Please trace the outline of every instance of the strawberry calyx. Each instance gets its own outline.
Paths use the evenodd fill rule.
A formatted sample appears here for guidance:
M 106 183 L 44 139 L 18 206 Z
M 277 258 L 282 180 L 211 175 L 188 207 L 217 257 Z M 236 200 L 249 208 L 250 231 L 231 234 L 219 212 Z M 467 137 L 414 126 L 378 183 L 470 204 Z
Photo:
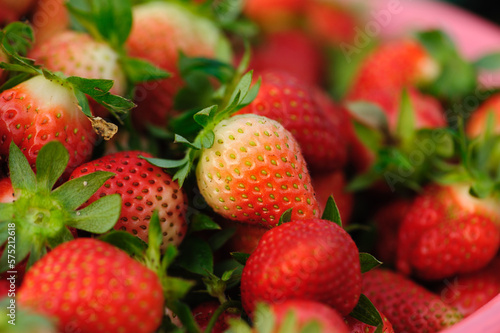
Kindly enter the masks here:
M 132 3 L 130 0 L 116 1 L 107 1 L 89 0 L 84 2 L 78 1 L 70 1 L 66 3 L 68 10 L 75 18 L 95 40 L 106 43 L 118 54 L 119 60 L 128 80 L 128 90 L 126 96 L 132 97 L 135 84 L 164 79 L 170 77 L 171 74 L 159 68 L 148 61 L 141 59 L 127 56 L 125 44 L 130 34 L 132 27 Z
M 77 99 L 83 113 L 93 121 L 94 128 L 99 134 L 103 134 L 103 130 L 106 129 L 105 122 L 100 118 L 92 115 L 86 95 L 90 96 L 98 103 L 108 109 L 118 120 L 120 115 L 125 114 L 136 105 L 128 99 L 112 94 L 109 92 L 113 84 L 113 80 L 93 79 L 87 79 L 74 76 L 66 77 L 60 73 L 53 73 L 48 70 L 35 65 L 33 60 L 23 57 L 17 53 L 13 47 L 9 47 L 6 41 L 8 38 L 7 33 L 3 29 L 0 33 L 0 44 L 2 51 L 8 56 L 8 62 L 0 62 L 0 67 L 15 74 L 13 77 L 0 87 L 0 92 L 13 87 L 29 78 L 36 76 L 42 76 L 49 81 L 57 83 L 71 91 Z M 111 138 L 117 131 L 117 127 L 108 123 L 109 130 L 104 132 L 103 138 L 107 139 Z M 25 29 L 32 32 L 31 26 L 24 25 Z
M 118 219 L 121 207 L 121 198 L 117 195 L 108 196 L 101 199 L 81 210 L 76 210 L 101 187 L 105 181 L 115 174 L 107 172 L 96 172 L 75 180 L 69 181 L 54 189 L 56 183 L 63 173 L 69 159 L 69 153 L 59 141 L 52 141 L 43 146 L 40 150 L 36 163 L 37 173 L 33 172 L 25 156 L 13 142 L 10 146 L 9 157 L 10 176 L 16 199 L 13 203 L 0 203 L 0 243 L 4 245 L 9 235 L 7 226 L 15 227 L 16 253 L 15 259 L 17 263 L 29 256 L 27 269 L 50 249 L 74 238 L 69 228 L 73 228 L 97 234 L 103 233 L 111 229 Z M 11 268 L 7 251 L 4 251 L 0 261 L 0 272 L 4 272 Z
M 11 297 L 6 297 L 0 300 L 0 308 L 1 306 L 0 315 L 4 318 L 9 318 L 0 322 L 0 331 L 6 333 L 33 332 L 47 332 L 45 333 L 57 332 L 55 321 L 52 319 L 34 312 L 26 308 L 17 306 L 11 302 Z M 16 309 L 16 313 L 10 313 L 11 309 Z

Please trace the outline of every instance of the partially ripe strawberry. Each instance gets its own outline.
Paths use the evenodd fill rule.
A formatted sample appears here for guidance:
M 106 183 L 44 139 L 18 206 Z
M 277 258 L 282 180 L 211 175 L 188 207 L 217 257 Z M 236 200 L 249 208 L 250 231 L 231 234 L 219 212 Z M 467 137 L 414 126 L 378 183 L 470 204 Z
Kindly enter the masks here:
M 379 268 L 363 274 L 363 292 L 381 312 L 385 314 L 394 328 L 394 332 L 399 332 L 418 333 L 427 332 L 431 333 L 440 331 L 457 323 L 463 317 L 458 311 L 442 302 L 440 298 L 423 287 L 401 275 L 388 270 Z
M 37 0 L 33 13 L 30 20 L 34 29 L 36 43 L 39 45 L 55 35 L 67 30 L 69 26 L 69 14 L 64 0 Z
M 241 281 L 241 297 L 244 310 L 251 314 L 258 302 L 277 303 L 292 299 L 303 299 L 323 303 L 332 307 L 344 315 L 349 314 L 359 300 L 361 289 L 361 273 L 358 249 L 349 235 L 338 225 L 330 221 L 317 219 L 310 219 L 285 223 L 268 231 L 261 239 L 256 249 L 250 256 L 243 270 Z
M 0 134 L 0 160 L 7 159 L 11 141 L 18 145 L 27 158 L 29 163 L 34 167 L 37 155 L 41 147 L 50 141 L 56 140 L 62 143 L 71 155 L 66 171 L 68 175 L 74 168 L 90 159 L 97 137 L 87 116 L 82 112 L 74 93 L 70 88 L 55 80 L 49 80 L 40 75 L 32 78 L 10 89 L 3 91 L 0 95 Z
M 352 211 L 353 211 L 354 199 L 353 193 L 346 190 L 347 183 L 344 175 L 342 171 L 333 172 L 333 173 L 313 175 L 312 180 L 313 187 L 315 190 L 317 200 L 321 209 L 324 209 L 328 199 L 332 194 L 341 216 L 343 224 L 348 224 Z
M 261 225 L 270 228 L 275 226 L 284 212 L 293 207 L 292 219 L 302 219 L 319 217 L 319 208 L 315 198 L 306 164 L 299 147 L 292 134 L 276 121 L 256 115 L 239 115 L 222 121 L 216 125 L 213 131 L 215 135 L 214 143 L 211 148 L 202 150 L 196 172 L 197 182 L 202 195 L 215 212 L 228 219 L 244 223 Z
M 493 128 L 495 133 L 500 133 L 500 94 L 496 94 L 491 97 L 485 102 L 476 110 L 473 112 L 467 122 L 466 131 L 467 135 L 472 138 L 479 136 L 486 131 L 487 125 L 487 121 L 490 113 L 493 114 L 494 119 Z
M 190 57 L 216 58 L 225 61 L 229 61 L 229 49 L 221 31 L 211 20 L 198 14 L 187 5 L 175 2 L 152 1 L 133 7 L 133 24 L 131 33 L 127 42 L 127 48 L 130 56 L 144 59 L 173 74 L 169 79 L 139 85 L 136 89 L 135 100 L 138 106 L 133 112 L 134 120 L 138 124 L 153 124 L 157 126 L 163 126 L 172 114 L 175 95 L 184 84 L 179 74 L 178 65 L 179 54 L 182 53 Z
M 96 171 L 109 171 L 116 174 L 106 182 L 87 202 L 86 206 L 104 196 L 118 193 L 122 198 L 122 210 L 118 221 L 114 227 L 117 230 L 127 231 L 147 242 L 148 238 L 149 224 L 153 211 L 158 210 L 163 236 L 162 247 L 164 251 L 169 244 L 179 245 L 186 234 L 187 228 L 186 216 L 187 206 L 187 200 L 185 195 L 178 185 L 164 169 L 155 166 L 138 156 L 153 157 L 149 154 L 137 151 L 128 151 L 108 155 L 82 165 L 73 171 L 71 179 L 77 178 Z
M 150 333 L 157 329 L 162 320 L 164 299 L 160 280 L 155 273 L 130 257 L 124 252 L 104 242 L 89 238 L 81 238 L 60 245 L 35 264 L 27 273 L 24 283 L 18 292 L 17 299 L 20 305 L 57 319 L 60 331 L 74 330 L 84 333 L 116 332 L 127 333 Z
M 349 327 L 349 333 L 375 333 L 377 327 L 369 325 L 358 320 L 348 315 L 345 317 L 345 321 Z M 380 313 L 383 322 L 382 333 L 393 333 L 395 332 L 390 322 L 386 316 L 382 313 Z
M 215 311 L 219 308 L 220 304 L 218 301 L 207 301 L 196 306 L 192 310 L 193 317 L 196 322 L 202 331 L 206 331 L 205 330 Z M 220 333 L 225 332 L 229 325 L 228 320 L 232 318 L 236 319 L 240 317 L 240 315 L 231 312 L 231 309 L 228 309 L 221 314 L 218 318 L 216 323 L 210 333 Z
M 330 120 L 326 113 L 316 101 L 315 87 L 305 84 L 299 79 L 288 73 L 272 70 L 261 73 L 262 80 L 258 95 L 248 106 L 242 109 L 239 113 L 251 113 L 263 116 L 278 121 L 295 137 L 311 170 L 331 171 L 341 168 L 347 161 L 347 140 L 340 125 Z

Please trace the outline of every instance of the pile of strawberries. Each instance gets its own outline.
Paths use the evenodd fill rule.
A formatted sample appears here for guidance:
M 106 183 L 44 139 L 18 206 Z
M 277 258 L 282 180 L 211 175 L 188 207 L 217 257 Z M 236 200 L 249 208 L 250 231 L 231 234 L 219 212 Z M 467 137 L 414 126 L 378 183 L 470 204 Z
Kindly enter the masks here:
M 222 0 L 218 1 L 170 0 L 133 1 L 129 0 L 0 0 L 0 295 L 2 332 L 152 333 L 157 332 L 439 332 L 459 322 L 500 294 L 500 123 L 500 95 L 479 85 L 477 75 L 500 67 L 498 54 L 488 55 L 473 62 L 465 60 L 444 31 L 415 31 L 390 40 L 372 38 L 360 47 L 358 34 L 369 19 L 361 7 L 349 7 L 343 2 L 315 0 Z

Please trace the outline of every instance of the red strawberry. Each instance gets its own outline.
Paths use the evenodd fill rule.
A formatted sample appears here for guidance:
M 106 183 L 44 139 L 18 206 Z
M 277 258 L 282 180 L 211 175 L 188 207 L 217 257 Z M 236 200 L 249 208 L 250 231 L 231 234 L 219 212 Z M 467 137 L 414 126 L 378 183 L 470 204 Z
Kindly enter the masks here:
M 212 148 L 202 150 L 196 172 L 198 185 L 201 193 L 209 205 L 219 214 L 228 219 L 250 224 L 257 224 L 270 228 L 277 224 L 281 215 L 288 209 L 293 208 L 292 219 L 302 219 L 318 217 L 319 211 L 307 168 L 299 147 L 292 134 L 276 121 L 256 115 L 239 115 L 218 123 L 214 129 L 215 138 Z
M 133 7 L 133 27 L 127 43 L 129 55 L 148 60 L 157 66 L 171 73 L 172 77 L 157 82 L 143 84 L 137 87 L 135 100 L 139 106 L 133 112 L 135 123 L 144 124 L 150 123 L 159 126 L 165 125 L 167 120 L 171 115 L 175 95 L 183 85 L 177 66 L 178 58 L 181 52 L 190 57 L 220 58 L 222 60 L 229 60 L 228 54 L 219 54 L 218 46 L 224 45 L 225 41 L 221 32 L 213 22 L 195 13 L 186 6 L 174 2 L 154 1 Z
M 313 175 L 312 180 L 313 188 L 315 189 L 317 201 L 322 209 L 326 206 L 327 201 L 330 196 L 333 195 L 336 204 L 338 208 L 344 224 L 347 224 L 350 218 L 352 212 L 354 201 L 353 193 L 346 191 L 346 182 L 344 174 L 339 171 L 321 175 Z
M 484 269 L 471 273 L 459 275 L 454 278 L 444 281 L 444 285 L 440 289 L 438 293 L 443 301 L 448 304 L 457 308 L 464 316 L 468 316 L 486 304 L 500 293 L 500 258 L 497 257 Z
M 215 311 L 220 307 L 220 303 L 216 301 L 209 301 L 200 304 L 193 308 L 192 313 L 195 320 L 198 325 L 204 332 L 206 328 Z M 231 312 L 231 309 L 228 309 L 221 314 L 218 318 L 216 323 L 211 331 L 213 333 L 221 333 L 225 331 L 229 326 L 228 320 L 232 318 L 238 318 L 241 316 Z
M 494 133 L 500 133 L 500 94 L 496 94 L 491 97 L 476 110 L 473 112 L 468 120 L 466 130 L 468 137 L 476 137 L 480 135 L 485 132 L 487 125 L 487 120 L 490 113 L 493 113 L 495 122 L 494 123 Z
M 6 23 L 15 22 L 13 21 L 21 20 L 22 16 L 26 14 L 34 4 L 35 0 L 0 0 L 0 27 Z
M 254 251 L 262 237 L 268 229 L 260 226 L 251 224 L 231 223 L 230 227 L 234 227 L 236 228 L 235 232 L 231 238 L 228 242 L 227 247 L 229 252 L 238 252 L 250 254 Z
M 469 193 L 468 187 L 459 185 L 441 186 L 431 185 L 425 189 L 423 193 L 416 198 L 405 217 L 399 229 L 397 266 L 400 271 L 406 274 L 414 273 L 425 279 L 439 279 L 449 277 L 459 273 L 473 272 L 485 266 L 493 259 L 500 245 L 499 218 L 496 201 L 473 198 Z
M 10 289 L 10 282 L 4 279 L 1 279 L 0 282 L 0 300 L 4 299 L 3 298 L 8 296 Z
M 375 333 L 377 327 L 369 325 L 358 320 L 348 315 L 344 318 L 350 330 L 350 333 Z M 382 333 L 394 333 L 394 330 L 390 322 L 384 314 L 380 313 L 383 321 Z
M 163 293 L 160 280 L 154 272 L 132 259 L 124 252 L 104 242 L 95 239 L 81 238 L 60 245 L 35 264 L 28 272 L 24 282 L 17 295 L 19 304 L 44 314 L 57 317 L 60 331 L 74 330 L 84 333 L 113 332 L 131 333 L 152 332 L 160 325 L 163 314 Z
M 46 79 L 42 76 L 36 76 L 10 89 L 6 90 L 0 94 L 0 138 L 0 159 L 7 159 L 10 144 L 13 140 L 21 149 L 27 158 L 30 165 L 34 166 L 38 152 L 43 145 L 50 141 L 55 140 L 60 141 L 70 153 L 70 159 L 66 172 L 70 172 L 76 167 L 86 161 L 91 156 L 94 145 L 97 139 L 90 120 L 83 114 L 73 91 L 65 85 Z
M 285 72 L 267 71 L 262 74 L 262 81 L 258 95 L 250 105 L 242 109 L 239 113 L 251 113 L 264 116 L 280 122 L 297 139 L 308 165 L 312 170 L 331 171 L 342 167 L 347 159 L 347 138 L 344 138 L 340 125 L 330 121 L 323 110 L 316 102 L 313 87 L 303 84 L 300 80 Z
M 307 2 L 306 0 L 245 0 L 244 14 L 257 23 L 266 30 L 270 31 L 274 31 L 290 27 L 296 24 Z
M 0 180 L 0 203 L 4 203 L 13 202 L 15 199 L 15 195 L 10 178 L 4 178 Z
M 131 151 L 112 154 L 82 165 L 73 171 L 71 179 L 77 178 L 96 171 L 109 171 L 115 173 L 89 200 L 86 204 L 90 204 L 101 197 L 117 193 L 122 196 L 122 208 L 120 217 L 114 228 L 118 230 L 124 230 L 138 237 L 147 242 L 148 238 L 149 222 L 154 210 L 158 210 L 163 233 L 162 250 L 166 249 L 168 244 L 179 245 L 185 236 L 187 229 L 186 217 L 187 205 L 187 200 L 184 193 L 165 170 L 151 164 L 138 156 L 151 157 L 149 154 L 136 151 Z
M 316 219 L 285 223 L 268 231 L 262 238 L 254 252 L 250 256 L 243 270 L 241 281 L 241 296 L 243 307 L 247 313 L 253 313 L 256 303 L 261 302 L 278 303 L 292 299 L 303 299 L 320 302 L 335 308 L 343 315 L 347 315 L 357 304 L 361 289 L 361 274 L 358 249 L 349 235 L 338 225 L 329 221 Z
M 398 235 L 400 226 L 408 211 L 413 201 L 405 199 L 397 199 L 378 210 L 373 219 L 377 229 L 376 244 L 376 258 L 387 264 L 391 264 L 395 263 L 398 244 Z
M 301 329 L 309 323 L 313 322 L 313 321 L 319 324 L 320 328 L 319 332 L 338 333 L 347 333 L 349 331 L 338 312 L 324 304 L 308 300 L 297 299 L 293 299 L 278 303 L 270 304 L 271 312 L 275 315 L 276 323 L 276 329 L 272 332 L 281 332 L 279 328 L 283 325 L 287 316 L 292 312 L 296 316 L 297 322 L 296 328 Z
M 256 46 L 253 52 L 249 67 L 256 72 L 261 72 L 267 70 L 284 71 L 293 75 L 306 84 L 317 85 L 321 84 L 321 80 L 323 73 L 323 57 L 319 49 L 316 45 L 305 33 L 300 30 L 287 30 L 269 34 L 265 36 L 262 42 Z M 283 54 L 293 54 L 293 57 L 284 57 Z
M 66 8 L 64 0 L 37 0 L 35 8 L 30 20 L 34 29 L 36 43 L 40 45 L 53 36 L 66 30 L 69 26 L 69 14 Z
M 363 274 L 363 292 L 381 312 L 385 314 L 394 328 L 394 332 L 403 332 L 413 333 L 429 332 L 427 333 L 437 332 L 458 322 L 462 316 L 456 309 L 449 306 L 442 302 L 439 297 L 433 294 L 421 286 L 399 274 L 383 269 L 376 269 Z

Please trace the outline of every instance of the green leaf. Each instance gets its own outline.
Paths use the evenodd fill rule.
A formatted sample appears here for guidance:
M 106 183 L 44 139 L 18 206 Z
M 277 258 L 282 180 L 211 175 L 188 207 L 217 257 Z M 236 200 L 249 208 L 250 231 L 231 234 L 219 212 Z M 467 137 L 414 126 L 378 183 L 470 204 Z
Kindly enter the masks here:
M 386 133 L 389 131 L 388 119 L 385 111 L 381 109 L 379 105 L 369 102 L 357 101 L 359 102 L 350 102 L 346 103 L 347 109 L 354 118 L 361 123 L 373 129 L 376 129 Z
M 208 242 L 213 251 L 215 251 L 221 248 L 234 234 L 236 230 L 236 228 L 224 228 L 213 235 L 209 238 Z
M 31 77 L 31 74 L 27 73 L 20 73 L 10 77 L 9 79 L 0 86 L 0 92 L 10 89 L 27 80 Z
M 215 222 L 214 222 L 212 218 L 204 214 L 199 213 L 193 216 L 191 220 L 190 229 L 191 232 L 195 232 L 207 230 L 219 230 L 222 228 Z
M 4 203 L 0 202 L 0 222 L 9 222 L 13 220 L 14 210 L 13 204 L 11 203 Z M 0 227 L 2 224 L 3 223 L 0 223 Z M 0 243 L 1 244 L 2 244 L 1 240 Z
M 67 225 L 75 228 L 93 233 L 100 234 L 112 229 L 118 220 L 121 210 L 121 196 L 118 194 L 111 194 L 103 197 L 82 209 L 71 213 L 71 221 L 68 222 Z
M 256 83 L 252 86 L 247 94 L 239 104 L 237 108 L 237 110 L 239 110 L 253 102 L 257 96 L 260 89 L 261 83 L 261 78 L 259 78 Z
M 308 321 L 300 331 L 300 333 L 321 333 L 322 331 L 322 327 L 318 321 L 314 320 L 310 321 Z
M 383 322 L 382 318 L 380 314 L 376 308 L 368 298 L 363 294 L 361 294 L 358 303 L 349 315 L 354 318 L 362 322 L 372 326 L 379 327 L 383 327 Z
M 159 217 L 159 213 L 156 209 L 153 213 L 153 214 L 149 223 L 148 240 L 148 247 L 154 251 L 159 253 L 159 250 L 161 246 L 163 240 L 163 236 Z
M 36 180 L 36 176 L 23 153 L 21 151 L 13 141 L 11 141 L 9 151 L 9 165 L 10 177 L 12 185 L 15 190 L 25 190 L 29 192 L 35 192 L 37 187 Z
M 147 245 L 144 241 L 137 237 L 127 232 L 123 231 L 112 230 L 112 231 L 100 236 L 99 239 L 112 245 L 122 250 L 132 256 L 141 257 L 147 249 Z
M 177 298 L 176 296 L 171 301 L 169 297 L 164 297 L 167 299 L 166 306 L 174 312 L 178 316 L 182 323 L 185 330 L 189 333 L 200 333 L 200 329 L 195 321 L 191 310 L 188 305 L 177 300 L 182 297 L 178 297 L 182 292 L 180 293 L 176 293 Z M 170 282 L 174 285 L 180 288 L 182 283 L 184 284 L 183 280 L 178 279 L 174 278 L 169 278 Z M 186 287 L 182 289 L 185 290 L 184 294 L 187 293 Z M 172 296 L 171 294 L 167 296 Z
M 203 74 L 207 76 L 215 77 L 218 81 L 222 83 L 226 83 L 234 77 L 235 73 L 234 67 L 229 64 L 215 59 L 196 57 L 188 57 L 181 53 L 178 61 L 180 73 L 183 78 L 188 78 L 192 75 L 197 74 Z
M 173 263 L 179 252 L 176 246 L 172 244 L 168 244 L 163 256 L 162 263 L 162 268 L 163 266 L 165 270 Z
M 88 117 L 92 117 L 92 112 L 90 109 L 89 103 L 86 95 L 81 91 L 77 89 L 75 89 L 74 92 L 75 96 L 77 99 L 78 103 L 81 108 L 83 113 Z
M 123 56 L 120 60 L 127 77 L 133 85 L 144 82 L 154 81 L 163 79 L 167 78 L 171 76 L 171 74 L 158 67 L 154 65 L 148 61 L 136 58 L 127 57 Z
M 215 135 L 212 129 L 208 131 L 206 131 L 202 137 L 201 135 L 201 146 L 206 149 L 210 149 L 213 145 L 215 140 Z
M 246 262 L 250 256 L 250 254 L 243 253 L 239 252 L 233 252 L 229 254 L 239 263 L 244 266 L 245 264 L 246 266 Z
M 33 244 L 31 248 L 30 253 L 27 264 L 27 268 L 29 268 L 33 266 L 36 262 L 42 258 L 47 254 L 47 249 L 45 245 L 46 244 Z
M 196 150 L 200 150 L 202 148 L 200 143 L 195 141 L 196 142 L 191 143 L 190 141 L 183 137 L 177 134 L 175 134 L 175 138 L 174 142 L 183 144 L 188 147 Z
M 213 105 L 211 106 L 206 108 L 196 113 L 193 117 L 193 118 L 197 124 L 198 123 L 200 126 L 205 127 L 208 125 L 210 118 L 211 115 L 215 114 L 218 110 L 218 106 L 217 105 Z
M 330 196 L 327 201 L 325 208 L 322 215 L 322 219 L 330 221 L 335 223 L 341 227 L 342 227 L 342 223 L 340 213 L 333 197 L 334 196 Z
M 61 177 L 69 161 L 69 154 L 66 148 L 58 141 L 51 141 L 43 146 L 40 150 L 36 162 L 36 166 L 37 172 L 36 176 L 39 189 L 43 188 L 50 192 L 58 179 Z
M 368 253 L 361 252 L 359 255 L 360 260 L 361 272 L 365 273 L 381 265 L 383 263 L 375 258 L 375 257 Z
M 100 96 L 104 95 L 109 92 L 112 87 L 114 83 L 112 80 L 98 79 L 90 79 L 79 77 L 73 76 L 67 78 L 68 82 L 72 84 L 84 93 L 92 97 Z
M 491 53 L 483 56 L 475 61 L 473 64 L 476 68 L 486 70 L 495 70 L 500 69 L 500 52 L 494 52 L 496 53 Z
M 360 140 L 362 144 L 372 152 L 375 153 L 383 146 L 383 140 L 384 138 L 381 131 L 378 130 L 365 125 L 355 120 L 353 123 L 356 137 Z
M 278 333 L 293 333 L 297 332 L 298 328 L 298 322 L 297 317 L 294 311 L 293 310 L 289 310 L 286 314 L 283 320 L 279 326 L 279 330 Z
M 282 214 L 280 217 L 278 224 L 278 226 L 283 224 L 286 223 L 290 222 L 292 218 L 292 208 L 291 208 L 282 213 Z
M 8 251 L 4 250 L 0 259 L 0 273 L 6 272 L 15 268 L 10 266 L 11 264 L 16 265 L 18 264 L 28 256 L 31 249 L 32 245 L 31 239 L 29 239 L 27 234 L 22 230 L 16 227 L 15 244 L 15 253 L 10 253 L 11 257 L 10 258 Z M 12 257 L 14 255 L 14 260 Z
M 53 249 L 62 244 L 69 241 L 73 240 L 74 238 L 73 234 L 70 232 L 68 228 L 64 227 L 60 230 L 61 231 L 54 236 L 56 237 L 48 238 L 47 240 L 47 244 L 43 244 L 41 245 L 45 245 L 50 248 Z
M 244 2 L 243 0 L 223 0 L 219 1 L 215 1 L 213 4 L 213 11 L 217 19 L 221 22 L 231 22 L 236 20 L 240 14 L 241 14 Z
M 96 171 L 90 174 L 77 178 L 71 180 L 61 185 L 52 192 L 52 196 L 61 203 L 64 208 L 68 210 L 75 210 L 88 200 L 106 181 L 115 175 L 113 172 Z
M 206 272 L 213 273 L 213 259 L 212 250 L 206 240 L 196 237 L 185 238 L 179 249 L 179 255 L 176 261 L 176 264 L 190 272 L 204 276 L 208 274 Z
M 33 30 L 30 25 L 22 22 L 13 22 L 6 26 L 3 31 L 5 37 L 3 40 L 3 46 L 8 49 L 10 53 L 14 53 L 22 55 L 26 55 L 31 48 L 34 41 L 34 34 Z
M 183 166 L 189 162 L 185 159 L 185 158 L 181 160 L 172 160 L 156 158 L 149 158 L 141 156 L 140 157 L 152 164 L 161 168 L 168 169 L 178 168 Z
M 415 112 L 409 96 L 408 91 L 404 89 L 401 97 L 400 108 L 397 126 L 396 131 L 396 135 L 401 141 L 403 147 L 408 147 L 411 143 L 415 136 L 416 121 L 415 116 Z
M 346 187 L 346 190 L 350 192 L 357 192 L 368 188 L 372 185 L 378 180 L 379 180 L 381 176 L 380 173 L 373 169 L 370 169 L 369 171 L 362 174 L 356 176 L 350 181 Z
M 276 325 L 276 319 L 274 314 L 268 305 L 264 303 L 258 303 L 254 312 L 254 325 L 257 330 L 257 332 L 262 333 L 271 333 L 275 331 Z

